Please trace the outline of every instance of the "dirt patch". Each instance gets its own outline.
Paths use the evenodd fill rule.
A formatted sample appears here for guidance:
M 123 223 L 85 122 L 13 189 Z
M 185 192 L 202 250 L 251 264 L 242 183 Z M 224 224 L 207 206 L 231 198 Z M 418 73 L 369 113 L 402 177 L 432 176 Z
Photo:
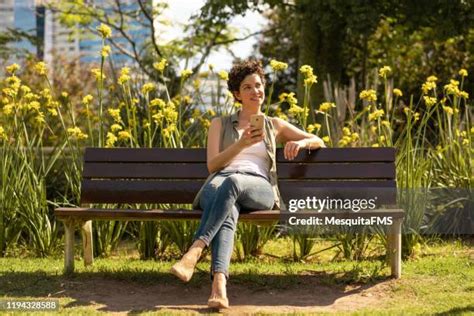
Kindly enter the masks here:
M 252 288 L 246 285 L 228 283 L 228 292 L 231 308 L 220 311 L 226 314 L 250 314 L 259 312 L 268 313 L 318 312 L 345 311 L 354 311 L 365 307 L 378 306 L 389 297 L 391 280 L 385 281 L 372 285 L 330 286 L 319 284 L 315 277 L 308 276 L 307 280 L 302 284 L 281 289 L 267 287 L 263 288 Z M 212 311 L 206 305 L 210 289 L 209 279 L 202 284 L 187 285 L 176 283 L 165 283 L 153 285 L 145 285 L 133 281 L 113 280 L 101 278 L 91 278 L 86 280 L 76 281 L 65 281 L 62 285 L 63 291 L 53 296 L 73 297 L 74 301 L 63 307 L 67 309 L 76 306 L 88 306 L 100 311 L 124 314 L 132 312 L 155 311 L 161 311 L 193 313 L 208 313 Z

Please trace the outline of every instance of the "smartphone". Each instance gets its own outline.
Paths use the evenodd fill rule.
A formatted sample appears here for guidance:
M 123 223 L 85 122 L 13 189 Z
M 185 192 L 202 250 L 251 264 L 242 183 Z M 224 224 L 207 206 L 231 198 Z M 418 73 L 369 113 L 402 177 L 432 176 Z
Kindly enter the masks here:
M 255 128 L 259 129 L 263 129 L 264 125 L 264 115 L 262 114 L 252 114 L 250 118 L 250 125 Z

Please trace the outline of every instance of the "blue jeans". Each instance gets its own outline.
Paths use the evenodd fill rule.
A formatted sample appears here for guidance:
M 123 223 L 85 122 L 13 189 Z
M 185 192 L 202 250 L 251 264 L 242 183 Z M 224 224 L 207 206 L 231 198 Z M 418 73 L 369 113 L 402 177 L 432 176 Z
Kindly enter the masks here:
M 203 210 L 201 221 L 198 229 L 194 237 L 195 240 L 199 239 L 203 241 L 207 246 L 211 245 L 211 278 L 215 272 L 224 273 L 228 278 L 228 270 L 233 250 L 234 236 L 240 211 L 259 210 L 267 210 L 272 209 L 274 202 L 274 194 L 271 185 L 268 180 L 262 176 L 246 172 L 236 171 L 220 171 L 203 189 L 200 201 L 200 205 Z

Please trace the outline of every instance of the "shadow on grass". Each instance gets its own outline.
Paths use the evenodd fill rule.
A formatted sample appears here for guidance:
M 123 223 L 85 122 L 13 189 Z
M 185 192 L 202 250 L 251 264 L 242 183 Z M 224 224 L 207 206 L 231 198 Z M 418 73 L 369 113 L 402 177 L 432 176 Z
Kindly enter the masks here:
M 184 285 L 168 273 L 148 271 L 120 270 L 122 271 L 88 272 L 80 272 L 69 276 L 48 274 L 43 272 L 30 273 L 9 271 L 2 273 L 0 280 L 0 296 L 6 297 L 69 298 L 74 301 L 60 307 L 67 311 L 77 307 L 82 308 L 90 306 L 92 310 L 111 312 L 125 312 L 136 313 L 149 311 L 168 310 L 193 311 L 200 313 L 209 313 L 206 303 L 210 292 L 210 281 L 208 272 L 199 270 L 190 282 Z M 334 304 L 336 300 L 350 295 L 357 294 L 381 282 L 386 281 L 390 277 L 381 277 L 366 284 L 351 284 L 347 287 L 352 272 L 334 274 L 314 271 L 307 271 L 298 274 L 278 275 L 243 273 L 232 275 L 228 285 L 229 300 L 232 306 L 250 305 L 257 306 L 325 307 Z

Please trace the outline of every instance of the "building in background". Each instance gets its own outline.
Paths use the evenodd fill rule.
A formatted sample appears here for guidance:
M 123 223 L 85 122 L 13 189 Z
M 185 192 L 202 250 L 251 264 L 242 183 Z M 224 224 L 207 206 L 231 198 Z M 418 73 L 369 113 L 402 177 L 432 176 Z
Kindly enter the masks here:
M 59 13 L 49 9 L 45 6 L 49 0 L 0 0 L 0 32 L 6 32 L 14 29 L 29 38 L 8 45 L 18 51 L 18 55 L 11 57 L 12 61 L 27 53 L 32 54 L 48 63 L 52 62 L 55 56 L 61 56 L 72 60 L 78 58 L 82 63 L 100 62 L 100 51 L 102 44 L 102 39 L 95 33 L 84 29 L 75 30 L 64 25 L 59 22 Z M 135 42 L 137 53 L 142 54 L 145 43 L 150 40 L 151 33 L 150 29 L 142 24 L 145 20 L 145 16 L 141 13 L 139 5 L 136 1 L 128 0 L 121 0 L 122 11 L 130 13 L 133 17 L 126 17 L 125 23 L 129 37 Z M 134 60 L 113 46 L 110 59 L 117 64 L 132 64 Z M 114 42 L 129 52 L 134 51 L 132 46 L 119 32 L 113 31 Z M 106 14 L 113 12 L 110 0 L 90 0 L 85 2 L 92 6 L 105 9 Z M 98 25 L 91 25 L 94 29 Z M 150 0 L 149 5 L 153 4 Z

